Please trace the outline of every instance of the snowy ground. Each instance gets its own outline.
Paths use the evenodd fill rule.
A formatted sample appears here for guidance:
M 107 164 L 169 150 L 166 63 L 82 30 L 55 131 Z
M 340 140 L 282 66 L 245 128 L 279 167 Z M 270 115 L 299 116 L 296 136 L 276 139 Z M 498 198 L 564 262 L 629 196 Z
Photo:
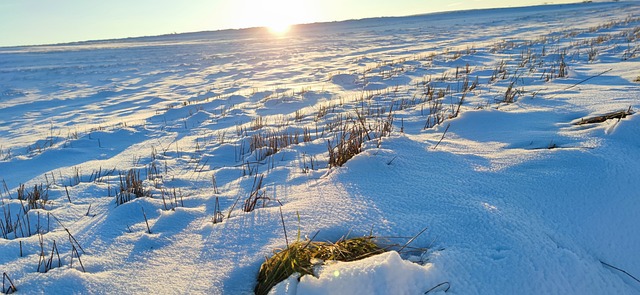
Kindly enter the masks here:
M 286 246 L 280 211 L 292 241 L 297 233 L 333 242 L 348 233 L 352 236 L 410 237 L 427 228 L 411 245 L 426 250 L 421 253 L 388 253 L 362 261 L 322 265 L 315 277 L 292 278 L 278 287 L 277 294 L 307 294 L 421 294 L 443 282 L 449 283 L 429 292 L 459 294 L 638 294 L 640 283 L 627 274 L 640 276 L 640 233 L 636 228 L 640 206 L 640 119 L 635 115 L 593 124 L 575 125 L 582 119 L 611 112 L 640 109 L 640 5 L 630 1 L 459 12 L 300 26 L 282 38 L 259 29 L 200 33 L 59 45 L 0 49 L 0 177 L 1 181 L 0 272 L 6 273 L 20 293 L 252 294 L 259 266 L 272 251 Z M 328 141 L 334 147 L 343 132 L 365 128 L 363 150 L 341 167 L 329 167 Z M 131 170 L 141 176 L 145 196 L 117 205 L 121 179 Z M 261 178 L 255 210 L 244 213 L 245 201 Z M 18 200 L 20 184 L 25 184 L 23 199 L 39 191 L 42 200 Z M 392 123 L 392 133 L 380 135 L 386 123 Z M 223 221 L 213 223 L 219 209 Z

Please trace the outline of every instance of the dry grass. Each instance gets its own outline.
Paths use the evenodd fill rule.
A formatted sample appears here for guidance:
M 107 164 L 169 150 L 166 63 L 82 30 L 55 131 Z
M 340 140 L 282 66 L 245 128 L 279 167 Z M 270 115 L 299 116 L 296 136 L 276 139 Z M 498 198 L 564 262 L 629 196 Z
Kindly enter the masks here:
M 9 277 L 7 273 L 3 273 L 2 293 L 7 294 L 11 294 L 17 291 L 17 289 L 12 281 Z
M 120 173 L 120 190 L 116 197 L 116 204 L 121 205 L 132 200 L 136 198 L 147 197 L 151 197 L 151 191 L 144 188 L 143 185 L 143 181 L 140 175 L 140 171 L 132 169 L 125 174 Z
M 215 202 L 214 211 L 214 215 L 212 218 L 213 225 L 214 224 L 221 223 L 224 219 L 224 217 L 220 209 L 219 198 L 220 197 L 216 197 Z
M 53 243 L 52 248 L 49 256 L 47 251 L 46 253 L 45 251 L 43 234 L 39 234 L 40 255 L 38 265 L 37 272 L 47 273 L 50 270 L 54 268 L 54 261 L 57 256 L 57 267 L 61 267 L 62 263 L 56 242 L 54 239 Z
M 264 174 L 255 175 L 253 184 L 250 195 L 245 201 L 243 207 L 243 212 L 249 212 L 254 211 L 258 204 L 262 199 L 263 208 L 266 204 L 266 202 L 270 200 L 266 195 L 266 191 L 262 188 L 263 184 Z
M 634 112 L 630 106 L 627 110 L 624 110 L 612 112 L 602 115 L 585 118 L 581 118 L 581 120 L 573 124 L 576 125 L 580 125 L 597 123 L 601 123 L 606 121 L 610 119 L 620 119 L 624 118 L 629 115 L 632 115 Z
M 40 212 L 31 216 L 27 213 L 33 209 L 44 209 L 48 201 L 48 187 L 41 184 L 34 186 L 33 190 L 27 189 L 24 184 L 21 184 L 17 190 L 17 198 L 20 202 L 19 207 L 15 208 L 18 212 L 12 212 L 12 208 L 10 204 L 5 202 L 2 194 L 0 194 L 0 202 L 2 205 L 2 215 L 0 215 L 0 238 L 9 239 L 13 236 L 15 238 L 29 237 L 43 231 L 43 226 L 41 223 Z M 6 194 L 10 200 L 11 196 L 5 182 L 4 185 Z M 49 213 L 47 213 L 47 232 L 49 228 Z M 37 217 L 36 221 L 31 219 Z
M 0 161 L 7 161 L 11 159 L 12 158 L 11 149 L 12 148 L 3 149 L 0 145 Z
M 598 49 L 591 46 L 588 50 L 587 48 L 588 61 L 591 62 L 595 61 L 596 58 L 598 54 Z
M 24 184 L 20 184 L 20 185 L 17 191 L 18 199 L 22 201 L 26 201 L 27 205 L 25 212 L 32 209 L 45 209 L 45 205 L 48 200 L 48 187 L 44 187 L 42 184 L 38 185 L 34 185 L 34 189 L 30 191 L 26 189 Z
M 367 133 L 365 129 L 355 126 L 349 131 L 343 131 L 334 146 L 331 141 L 328 141 L 329 162 L 329 167 L 339 167 L 345 164 L 349 160 L 362 151 L 362 146 L 364 142 L 364 137 Z
M 375 238 L 371 236 L 348 239 L 341 239 L 335 243 L 307 241 L 298 241 L 288 246 L 287 248 L 276 253 L 262 264 L 258 277 L 258 283 L 254 290 L 256 295 L 268 294 L 271 288 L 296 272 L 302 275 L 313 275 L 313 267 L 312 260 L 326 261 L 324 260 L 353 261 L 369 257 L 384 252 L 374 241 Z
M 508 103 L 514 103 L 516 100 L 517 94 L 518 96 L 521 92 L 520 90 L 516 89 L 514 89 L 515 81 L 512 81 L 507 88 L 504 95 L 503 102 Z

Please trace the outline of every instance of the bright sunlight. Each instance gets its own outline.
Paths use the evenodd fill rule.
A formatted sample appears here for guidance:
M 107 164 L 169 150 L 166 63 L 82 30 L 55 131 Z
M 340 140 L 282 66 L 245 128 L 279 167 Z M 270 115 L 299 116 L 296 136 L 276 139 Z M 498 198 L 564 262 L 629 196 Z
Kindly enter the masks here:
M 268 30 L 272 33 L 277 35 L 281 35 L 286 33 L 290 30 L 291 26 L 291 24 L 283 23 L 281 24 L 273 24 L 267 25 Z
M 313 18 L 312 11 L 306 1 L 288 0 L 244 0 L 238 1 L 238 5 L 242 5 L 243 9 L 242 15 L 238 16 L 238 27 L 266 27 L 272 34 L 281 35 L 286 33 L 291 29 L 291 25 L 296 24 L 310 22 Z

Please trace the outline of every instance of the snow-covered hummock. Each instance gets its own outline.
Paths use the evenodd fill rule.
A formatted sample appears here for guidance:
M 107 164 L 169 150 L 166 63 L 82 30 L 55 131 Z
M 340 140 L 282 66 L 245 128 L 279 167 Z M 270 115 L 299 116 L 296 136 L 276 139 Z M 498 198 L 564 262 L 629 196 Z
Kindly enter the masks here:
M 286 36 L 273 36 L 259 29 L 199 33 L 47 46 L 0 48 L 0 181 L 0 222 L 21 228 L 0 237 L 0 272 L 8 275 L 22 294 L 252 294 L 261 262 L 298 236 L 327 241 L 372 234 L 399 246 L 427 227 L 409 246 L 424 251 L 398 254 L 391 252 L 352 263 L 325 263 L 314 277 L 291 277 L 273 292 L 281 294 L 390 294 L 422 294 L 446 281 L 447 294 L 638 294 L 640 271 L 638 216 L 640 206 L 640 115 L 577 126 L 580 119 L 622 110 L 640 110 L 640 4 L 631 1 L 471 11 L 307 25 L 295 28 Z M 386 119 L 393 104 L 392 135 L 365 143 L 361 152 L 341 167 L 328 168 L 328 141 L 336 142 L 336 123 L 365 113 L 371 126 Z M 115 205 L 121 177 L 131 169 L 139 170 L 144 186 L 153 196 Z M 30 191 L 37 184 L 49 189 L 45 208 L 33 208 L 24 216 L 16 193 L 21 183 Z M 300 139 L 272 153 L 265 147 L 250 152 L 254 135 L 286 135 Z M 260 174 L 264 177 L 255 211 L 241 211 Z M 478 86 L 461 96 L 466 76 Z M 566 66 L 566 77 L 557 77 L 562 59 Z M 505 102 L 510 84 L 514 102 Z M 444 284 L 429 293 L 446 293 Z M 42 260 L 53 262 L 44 274 Z M 54 240 L 61 258 L 52 255 Z M 436 88 L 431 99 L 426 88 Z M 433 125 L 435 116 L 445 121 Z M 214 215 L 224 219 L 214 224 Z
M 430 271 L 431 265 L 421 266 L 415 263 L 402 259 L 398 252 L 391 251 L 365 259 L 351 262 L 331 263 L 318 268 L 314 276 L 308 275 L 302 277 L 294 276 L 273 288 L 270 294 L 383 294 L 418 294 L 423 293 L 435 285 Z

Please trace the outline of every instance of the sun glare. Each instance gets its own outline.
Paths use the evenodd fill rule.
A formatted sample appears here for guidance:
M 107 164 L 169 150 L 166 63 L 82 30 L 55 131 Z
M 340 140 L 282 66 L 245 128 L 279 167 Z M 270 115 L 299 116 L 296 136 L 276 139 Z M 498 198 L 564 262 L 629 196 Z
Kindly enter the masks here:
M 267 26 L 268 30 L 272 33 L 277 35 L 281 35 L 286 34 L 291 28 L 291 24 L 281 23 L 279 24 L 272 24 Z
M 244 10 L 238 20 L 240 23 L 239 27 L 266 27 L 271 34 L 278 35 L 283 35 L 289 32 L 294 24 L 309 22 L 312 18 L 310 8 L 307 2 L 296 0 L 244 0 L 239 2 L 242 7 L 249 8 Z

